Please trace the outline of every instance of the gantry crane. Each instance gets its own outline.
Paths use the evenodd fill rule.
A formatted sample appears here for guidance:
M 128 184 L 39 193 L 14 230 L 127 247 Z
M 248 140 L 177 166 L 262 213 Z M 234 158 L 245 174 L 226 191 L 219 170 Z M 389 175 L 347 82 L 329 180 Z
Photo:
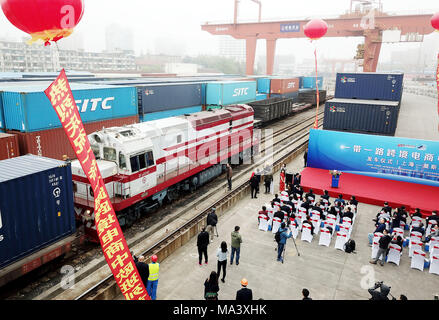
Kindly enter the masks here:
M 382 12 L 381 0 L 377 1 L 369 0 L 352 0 L 350 11 L 334 19 L 324 19 L 328 25 L 328 31 L 325 37 L 358 37 L 362 36 L 365 38 L 364 47 L 357 54 L 357 59 L 363 59 L 363 72 L 372 72 L 376 71 L 381 48 L 383 31 L 388 30 L 400 30 L 401 40 L 404 35 L 406 42 L 413 41 L 419 42 L 423 40 L 423 36 L 434 31 L 430 23 L 431 15 L 390 15 Z M 237 39 L 246 39 L 246 75 L 253 75 L 257 40 L 266 39 L 267 75 L 273 74 L 275 52 L 277 39 L 286 38 L 305 38 L 303 29 L 308 20 L 277 21 L 261 22 L 261 3 L 257 0 L 252 0 L 260 5 L 259 21 L 254 23 L 238 23 L 238 10 L 239 0 L 235 0 L 235 15 L 233 24 L 208 24 L 202 25 L 202 29 L 214 35 L 229 35 Z

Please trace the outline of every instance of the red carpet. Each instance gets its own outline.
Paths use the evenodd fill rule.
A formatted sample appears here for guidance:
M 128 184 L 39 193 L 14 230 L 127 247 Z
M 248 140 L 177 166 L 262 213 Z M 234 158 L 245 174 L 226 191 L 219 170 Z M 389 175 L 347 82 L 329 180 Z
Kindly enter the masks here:
M 303 189 L 307 192 L 312 188 L 314 193 L 321 195 L 325 189 L 329 192 L 330 196 L 336 198 L 339 194 L 343 194 L 343 199 L 348 200 L 353 194 L 359 202 L 370 204 L 378 206 L 382 206 L 386 200 L 392 208 L 399 207 L 404 205 L 407 210 L 414 211 L 415 208 L 420 208 L 424 216 L 430 215 L 433 210 L 439 210 L 439 188 L 425 185 L 391 180 L 348 173 L 343 173 L 340 178 L 339 188 L 331 188 L 331 176 L 328 170 L 312 168 L 307 168 L 303 169 L 302 174 L 301 182 Z

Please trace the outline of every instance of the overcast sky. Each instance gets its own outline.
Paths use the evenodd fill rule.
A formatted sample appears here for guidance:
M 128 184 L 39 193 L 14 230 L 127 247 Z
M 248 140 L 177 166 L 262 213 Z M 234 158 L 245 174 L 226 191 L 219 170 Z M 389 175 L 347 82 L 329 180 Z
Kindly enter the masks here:
M 98 51 L 105 49 L 105 27 L 112 23 L 117 23 L 133 30 L 135 50 L 137 54 L 144 52 L 154 53 L 158 37 L 181 50 L 183 54 L 195 55 L 200 54 L 214 54 L 218 49 L 218 38 L 201 30 L 201 25 L 207 22 L 229 22 L 233 20 L 234 0 L 85 0 L 84 16 L 75 31 L 84 38 L 85 50 Z M 350 0 L 262 0 L 262 20 L 268 20 L 298 18 L 329 17 L 346 12 L 350 4 Z M 360 38 L 346 38 L 340 39 L 328 38 L 320 40 L 318 44 L 320 50 L 328 57 L 350 58 L 354 55 L 357 44 L 364 40 Z M 390 12 L 433 13 L 439 10 L 438 0 L 383 0 L 384 11 Z M 277 54 L 295 54 L 300 59 L 309 55 L 310 43 L 304 39 L 291 39 L 278 41 Z M 239 15 L 239 21 L 257 20 L 258 15 L 258 5 L 250 0 L 241 0 Z M 19 31 L 8 22 L 4 15 L 0 13 L 0 36 L 19 38 L 27 35 Z M 419 44 L 384 44 L 382 53 L 385 58 L 391 48 L 419 47 Z M 258 54 L 265 54 L 265 45 L 264 41 L 258 41 Z M 438 39 L 439 34 L 435 35 Z

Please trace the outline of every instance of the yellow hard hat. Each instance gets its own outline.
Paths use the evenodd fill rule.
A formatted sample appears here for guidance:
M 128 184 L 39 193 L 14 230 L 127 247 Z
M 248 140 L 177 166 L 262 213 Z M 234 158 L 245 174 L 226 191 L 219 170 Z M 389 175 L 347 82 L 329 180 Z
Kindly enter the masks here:
M 246 286 L 248 285 L 248 283 L 247 279 L 243 278 L 241 281 L 241 285 Z

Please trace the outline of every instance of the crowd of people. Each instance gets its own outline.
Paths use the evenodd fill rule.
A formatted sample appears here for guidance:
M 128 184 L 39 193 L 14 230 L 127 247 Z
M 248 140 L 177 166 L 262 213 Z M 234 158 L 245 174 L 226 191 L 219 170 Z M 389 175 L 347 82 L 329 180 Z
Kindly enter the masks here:
M 424 220 L 421 212 L 418 207 L 412 212 L 407 211 L 405 206 L 393 209 L 386 201 L 384 205 L 373 220 L 375 224 L 375 230 L 368 234 L 369 246 L 377 245 L 378 249 L 374 257 L 369 262 L 376 265 L 379 260 L 381 266 L 384 266 L 391 244 L 398 245 L 398 250 L 402 253 L 405 239 L 404 235 L 407 230 L 410 237 L 413 232 L 418 232 L 421 236 L 423 244 L 430 242 L 431 238 L 439 236 L 439 217 L 437 211 L 433 211 L 431 215 Z

